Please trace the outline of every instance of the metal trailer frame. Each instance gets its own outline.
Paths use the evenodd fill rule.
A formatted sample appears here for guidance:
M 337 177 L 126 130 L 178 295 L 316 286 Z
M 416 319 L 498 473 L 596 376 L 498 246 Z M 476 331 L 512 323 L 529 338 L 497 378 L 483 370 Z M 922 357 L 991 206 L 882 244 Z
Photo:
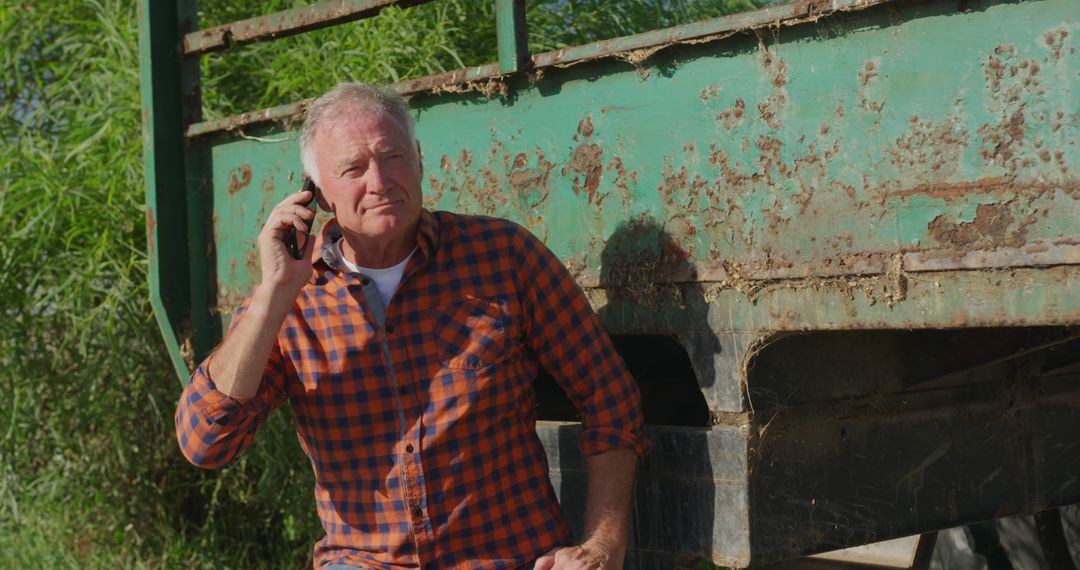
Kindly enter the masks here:
M 635 509 L 631 566 L 669 568 L 674 557 L 702 556 L 726 566 L 742 567 L 1014 514 L 1031 513 L 1080 501 L 1080 357 L 1080 201 L 1078 123 L 1080 4 L 1066 0 L 811 0 L 540 54 L 526 52 L 522 0 L 498 0 L 499 62 L 396 83 L 413 104 L 428 163 L 425 194 L 429 206 L 510 217 L 535 231 L 563 258 L 624 350 L 644 393 L 655 450 L 642 464 Z M 140 1 L 148 245 L 153 308 L 180 379 L 212 348 L 235 305 L 258 274 L 252 241 L 264 211 L 300 183 L 294 133 L 307 100 L 208 122 L 201 117 L 199 55 L 375 15 L 384 6 L 419 4 L 386 0 L 331 1 L 202 30 L 196 26 L 194 0 Z M 553 480 L 566 506 L 579 504 L 585 481 L 575 422 L 540 380 L 540 435 L 548 451 Z

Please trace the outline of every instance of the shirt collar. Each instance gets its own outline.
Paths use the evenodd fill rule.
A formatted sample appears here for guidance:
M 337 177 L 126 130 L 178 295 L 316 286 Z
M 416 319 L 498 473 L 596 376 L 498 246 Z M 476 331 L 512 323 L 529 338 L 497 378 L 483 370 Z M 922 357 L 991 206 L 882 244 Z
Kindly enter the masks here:
M 416 267 L 432 258 L 439 244 L 439 234 L 437 221 L 432 213 L 426 209 L 421 209 L 417 230 L 417 250 L 410 265 Z M 311 261 L 315 266 L 321 263 L 334 270 L 341 270 L 334 244 L 343 237 L 343 232 L 336 218 L 330 220 L 324 225 L 317 238 L 314 249 L 315 253 Z

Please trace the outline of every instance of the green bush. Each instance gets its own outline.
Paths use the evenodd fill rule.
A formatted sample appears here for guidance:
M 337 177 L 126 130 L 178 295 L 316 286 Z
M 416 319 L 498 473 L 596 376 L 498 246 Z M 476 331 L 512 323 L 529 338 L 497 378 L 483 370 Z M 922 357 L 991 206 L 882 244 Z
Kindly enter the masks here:
M 311 543 L 321 534 L 314 512 L 310 467 L 299 451 L 287 414 L 277 414 L 244 457 L 219 473 L 203 472 L 187 464 L 176 449 L 172 416 L 179 390 L 148 303 L 136 6 L 129 0 L 51 0 L 45 3 L 3 0 L 0 21 L 0 233 L 0 472 L 0 563 L 13 567 L 296 567 L 309 560 Z M 342 80 L 388 82 L 495 60 L 493 3 L 476 0 L 441 0 L 410 10 L 388 9 L 378 18 L 210 56 L 203 61 L 205 114 L 208 118 L 276 105 L 315 95 Z M 754 0 L 621 0 L 546 0 L 529 3 L 530 46 L 538 51 L 660 27 L 750 7 Z M 199 19 L 207 26 L 299 5 L 281 0 L 236 0 L 206 3 Z

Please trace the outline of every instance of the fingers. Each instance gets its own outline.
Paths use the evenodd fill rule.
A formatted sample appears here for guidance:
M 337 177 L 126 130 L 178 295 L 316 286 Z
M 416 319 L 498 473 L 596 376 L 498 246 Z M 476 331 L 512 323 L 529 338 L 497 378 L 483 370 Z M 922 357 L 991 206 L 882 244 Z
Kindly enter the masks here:
M 291 214 L 306 220 L 312 220 L 315 216 L 315 212 L 305 206 L 296 204 L 281 204 L 276 207 L 272 213 L 275 212 Z
M 279 205 L 288 203 L 297 204 L 304 204 L 311 200 L 313 192 L 305 190 L 300 190 L 286 197 Z
M 313 210 L 305 206 L 311 200 L 313 193 L 309 191 L 302 190 L 288 196 L 276 205 L 271 212 L 271 217 L 277 212 L 292 212 L 304 219 L 313 219 L 315 214 Z
M 291 226 L 296 228 L 299 232 L 306 233 L 309 231 L 310 223 L 315 219 L 315 213 L 311 210 L 301 205 L 283 202 L 274 208 L 271 212 L 264 227 L 275 236 L 280 236 L 284 230 Z
M 603 551 L 581 546 L 557 547 L 535 561 L 534 570 L 597 570 L 614 568 L 611 558 Z
M 550 570 L 554 567 L 555 561 L 555 554 L 560 550 L 560 546 L 552 549 L 536 560 L 534 564 L 533 570 Z

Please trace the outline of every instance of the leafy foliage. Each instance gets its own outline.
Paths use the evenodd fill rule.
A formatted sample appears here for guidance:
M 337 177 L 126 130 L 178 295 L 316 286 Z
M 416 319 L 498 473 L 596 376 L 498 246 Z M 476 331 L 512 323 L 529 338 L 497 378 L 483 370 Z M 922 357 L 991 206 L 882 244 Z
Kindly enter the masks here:
M 0 246 L 0 391 L 3 395 L 0 417 L 0 549 L 15 566 L 39 566 L 44 552 L 58 565 L 73 560 L 100 561 L 103 552 L 120 545 L 137 551 L 161 533 L 151 525 L 167 519 L 174 476 L 181 466 L 167 443 L 172 427 L 168 417 L 176 385 L 169 377 L 146 297 L 137 42 L 132 5 L 116 0 L 9 5 L 0 14 L 0 34 L 6 39 L 0 57 L 4 81 L 0 111 L 0 229 L 5 237 Z M 52 539 L 64 546 L 39 549 Z
M 204 107 L 207 118 L 215 118 L 317 96 L 340 81 L 388 83 L 497 61 L 494 0 L 439 0 L 406 10 L 387 8 L 377 18 L 341 25 L 272 42 L 246 46 L 238 50 L 207 56 L 203 64 Z M 529 0 L 526 15 L 530 52 L 535 53 L 731 14 L 767 4 L 771 0 Z M 238 0 L 231 2 L 205 2 L 199 17 L 204 28 L 304 4 L 279 0 Z
M 0 191 L 0 437 L 0 556 L 14 567 L 302 566 L 321 531 L 313 513 L 311 472 L 300 453 L 287 414 L 277 414 L 242 460 L 216 474 L 189 467 L 178 452 L 171 420 L 178 389 L 148 303 L 136 6 L 129 0 L 52 0 L 48 2 L 1 1 L 0 11 Z M 495 60 L 494 7 L 488 0 L 441 0 L 409 10 L 389 9 L 373 19 L 203 58 L 204 111 L 208 118 L 277 105 L 316 95 L 339 81 L 390 82 Z M 529 3 L 530 46 L 536 52 L 661 27 L 750 7 L 755 0 L 540 0 Z M 287 0 L 233 0 L 202 3 L 201 22 L 207 26 L 300 5 Z

